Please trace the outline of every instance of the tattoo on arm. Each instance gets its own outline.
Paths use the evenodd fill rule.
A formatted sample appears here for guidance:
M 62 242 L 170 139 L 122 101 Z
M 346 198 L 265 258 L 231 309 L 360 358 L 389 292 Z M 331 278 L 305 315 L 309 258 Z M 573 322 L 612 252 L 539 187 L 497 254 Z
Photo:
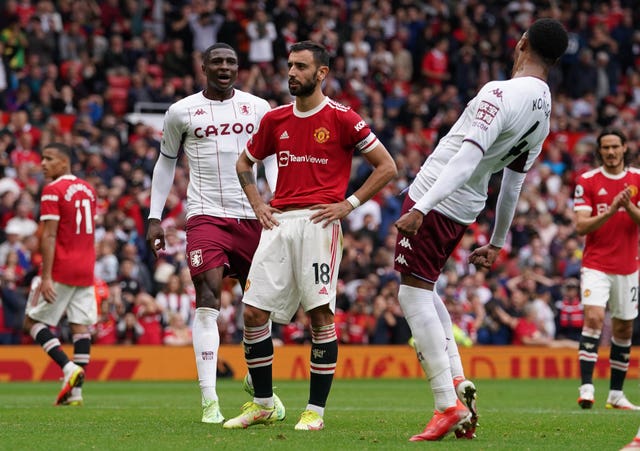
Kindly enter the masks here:
M 242 188 L 244 189 L 247 185 L 254 184 L 256 184 L 256 181 L 254 175 L 252 171 L 246 171 L 238 173 L 238 177 Z

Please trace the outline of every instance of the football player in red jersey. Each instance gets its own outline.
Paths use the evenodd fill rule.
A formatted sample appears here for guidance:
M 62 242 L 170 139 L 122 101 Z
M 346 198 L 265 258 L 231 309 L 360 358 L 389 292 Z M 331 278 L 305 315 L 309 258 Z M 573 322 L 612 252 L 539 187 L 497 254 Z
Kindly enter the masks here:
M 323 414 L 336 366 L 338 349 L 334 318 L 338 269 L 342 252 L 342 236 L 340 220 L 383 188 L 398 173 L 394 161 L 384 146 L 356 112 L 326 97 L 322 91 L 322 84 L 329 71 L 329 54 L 323 46 L 310 41 L 293 44 L 288 58 L 290 91 L 296 102 L 273 109 L 265 114 L 258 129 L 240 156 L 236 166 L 239 180 L 263 229 L 247 280 L 244 298 L 244 335 L 245 357 L 254 386 L 254 401 L 244 405 L 240 415 L 224 423 L 224 428 L 245 428 L 252 425 L 272 422 L 274 411 L 272 384 L 273 347 L 270 318 L 279 323 L 288 323 L 300 304 L 311 319 L 310 392 L 308 403 L 296 426 L 295 430 L 318 430 L 324 427 Z M 277 154 L 278 176 L 273 200 L 268 205 L 261 199 L 252 169 L 254 163 L 261 160 Z M 345 199 L 354 150 L 358 150 L 374 168 L 367 180 L 349 198 Z
M 598 350 L 607 306 L 611 316 L 612 334 L 609 360 L 611 368 L 609 393 L 606 403 L 606 408 L 629 410 L 640 410 L 640 406 L 633 405 L 623 394 L 623 386 L 629 365 L 634 320 L 638 314 L 638 245 L 640 217 L 640 196 L 638 190 L 640 183 L 640 170 L 626 166 L 628 150 L 625 133 L 617 129 L 607 128 L 600 133 L 597 139 L 598 150 L 596 156 L 601 163 L 599 167 L 583 174 L 578 178 L 574 195 L 577 233 L 586 237 L 581 273 L 581 300 L 584 306 L 584 320 L 579 348 L 579 360 L 581 379 L 578 402 L 583 409 L 591 408 L 594 402 L 593 370 L 598 359 Z
M 71 174 L 71 164 L 72 150 L 62 143 L 53 143 L 44 147 L 42 155 L 42 167 L 44 175 L 50 182 L 42 189 L 40 222 L 42 227 L 41 245 L 42 259 L 41 276 L 34 279 L 25 316 L 24 329 L 62 369 L 64 376 L 62 388 L 56 400 L 56 405 L 81 405 L 83 401 L 81 389 L 84 378 L 84 367 L 89 363 L 91 338 L 89 327 L 97 322 L 97 309 L 95 297 L 94 278 L 95 254 L 94 239 L 96 207 L 96 193 L 91 185 Z M 61 348 L 60 340 L 52 334 L 49 326 L 56 326 L 65 312 L 70 325 L 74 349 L 73 362 Z

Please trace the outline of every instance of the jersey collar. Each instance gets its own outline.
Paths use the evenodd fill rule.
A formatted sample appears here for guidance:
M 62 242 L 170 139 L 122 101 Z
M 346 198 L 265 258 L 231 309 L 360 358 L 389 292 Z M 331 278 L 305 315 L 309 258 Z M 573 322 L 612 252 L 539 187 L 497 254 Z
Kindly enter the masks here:
M 324 108 L 329 102 L 329 97 L 325 96 L 323 100 L 319 105 L 312 109 L 308 111 L 302 112 L 300 111 L 296 108 L 295 101 L 293 107 L 293 112 L 296 117 L 304 118 L 309 117 L 315 114 Z

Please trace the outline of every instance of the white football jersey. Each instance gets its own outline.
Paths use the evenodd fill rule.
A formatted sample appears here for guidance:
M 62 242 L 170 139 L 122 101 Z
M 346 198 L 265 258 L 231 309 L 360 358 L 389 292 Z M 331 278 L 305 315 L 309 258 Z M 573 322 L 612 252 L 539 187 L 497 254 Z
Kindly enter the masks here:
M 434 151 L 424 163 L 409 191 L 410 198 L 417 201 L 428 191 L 447 163 L 460 149 L 463 142 L 468 141 L 478 148 L 484 155 L 469 180 L 451 195 L 435 206 L 435 210 L 456 221 L 465 224 L 473 223 L 486 204 L 488 185 L 491 175 L 507 167 L 515 171 L 524 172 L 529 170 L 540 153 L 544 141 L 548 134 L 551 109 L 551 99 L 549 87 L 543 80 L 533 77 L 519 77 L 508 80 L 488 82 L 468 104 L 460 117 L 445 136 L 439 142 Z
M 233 97 L 223 101 L 216 101 L 208 99 L 200 92 L 184 98 L 171 105 L 165 115 L 161 148 L 161 153 L 169 158 L 177 158 L 181 145 L 188 160 L 190 179 L 187 194 L 187 218 L 196 215 L 208 215 L 218 217 L 253 219 L 255 215 L 239 182 L 236 171 L 236 163 L 248 140 L 258 128 L 263 115 L 271 109 L 267 101 L 251 94 L 235 89 Z M 267 175 L 276 174 L 275 159 L 264 160 Z M 268 180 L 271 190 L 275 188 L 275 180 Z

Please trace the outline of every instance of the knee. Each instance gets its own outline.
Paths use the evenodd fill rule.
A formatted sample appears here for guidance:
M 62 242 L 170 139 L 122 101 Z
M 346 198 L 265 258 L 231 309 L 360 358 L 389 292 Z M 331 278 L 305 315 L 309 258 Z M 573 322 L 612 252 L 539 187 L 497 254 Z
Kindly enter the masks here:
M 250 305 L 245 304 L 244 307 L 243 318 L 245 326 L 253 327 L 257 327 L 266 324 L 269 319 L 270 314 L 266 311 L 257 308 Z
M 35 323 L 29 316 L 25 316 L 23 324 L 23 332 L 26 334 L 30 334 L 31 330 L 31 329 Z
M 334 315 L 327 304 L 309 311 L 309 316 L 312 327 L 317 327 L 332 324 L 334 321 Z

